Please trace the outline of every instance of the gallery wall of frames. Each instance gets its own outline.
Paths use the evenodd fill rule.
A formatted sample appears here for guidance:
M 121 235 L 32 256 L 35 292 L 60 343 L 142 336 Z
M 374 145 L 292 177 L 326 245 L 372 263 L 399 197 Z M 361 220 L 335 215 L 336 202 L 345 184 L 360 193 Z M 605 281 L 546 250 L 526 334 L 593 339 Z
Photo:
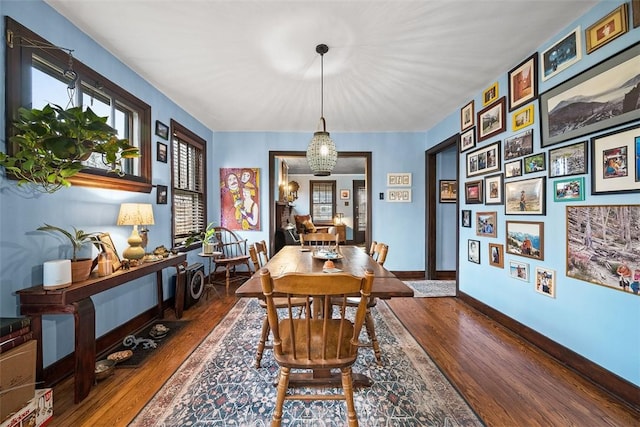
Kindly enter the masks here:
M 494 81 L 482 92 L 480 101 L 470 100 L 460 111 L 461 195 L 461 227 L 470 229 L 459 245 L 468 252 L 465 260 L 461 253 L 461 263 L 483 264 L 505 270 L 505 277 L 527 283 L 538 294 L 555 299 L 560 275 L 627 293 L 632 297 L 640 294 L 640 1 L 621 3 L 599 19 L 586 26 L 578 26 L 560 37 L 547 48 L 533 53 L 506 73 L 506 85 Z M 564 271 L 559 271 L 557 259 L 548 264 L 545 256 L 545 229 L 554 226 L 549 220 L 564 222 Z M 598 55 L 600 49 L 620 37 L 634 35 L 635 40 L 587 69 L 571 74 L 570 70 L 590 55 Z M 626 195 L 627 203 L 610 204 L 609 200 L 598 201 L 600 195 Z M 554 207 L 554 218 L 548 218 L 549 204 L 561 204 L 566 208 L 561 211 Z M 538 89 L 541 81 L 549 88 L 543 92 Z

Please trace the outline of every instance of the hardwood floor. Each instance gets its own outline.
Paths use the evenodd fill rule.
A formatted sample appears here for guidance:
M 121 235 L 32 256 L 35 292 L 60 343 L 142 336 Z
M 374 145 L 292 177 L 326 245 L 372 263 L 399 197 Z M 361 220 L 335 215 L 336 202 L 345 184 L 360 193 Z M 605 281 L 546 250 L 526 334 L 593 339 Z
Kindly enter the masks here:
M 566 368 L 545 354 L 455 298 L 398 298 L 387 302 L 394 311 L 482 419 L 489 426 L 640 426 L 640 414 Z M 191 320 L 181 332 L 181 337 L 160 348 L 158 352 L 137 369 L 117 369 L 114 375 L 95 386 L 86 400 L 78 404 L 73 403 L 72 378 L 67 379 L 54 387 L 54 418 L 49 426 L 126 426 L 145 404 L 224 316 L 237 300 L 232 291 L 225 297 L 222 289 L 221 297 L 213 296 L 186 311 L 182 319 Z M 165 317 L 168 321 L 174 318 L 173 311 L 168 310 Z

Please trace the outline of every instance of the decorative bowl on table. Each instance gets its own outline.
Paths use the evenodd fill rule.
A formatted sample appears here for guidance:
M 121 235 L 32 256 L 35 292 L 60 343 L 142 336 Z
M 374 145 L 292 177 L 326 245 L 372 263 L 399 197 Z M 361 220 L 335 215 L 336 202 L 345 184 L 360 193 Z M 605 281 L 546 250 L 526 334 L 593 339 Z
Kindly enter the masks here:
M 95 380 L 102 380 L 108 377 L 114 373 L 115 369 L 116 362 L 112 360 L 104 359 L 96 362 L 95 367 Z
M 155 339 L 159 339 L 163 338 L 168 334 L 169 330 L 165 325 L 161 324 L 157 324 L 153 326 L 149 332 L 150 336 Z
M 318 249 L 313 252 L 313 258 L 324 260 L 338 260 L 343 258 L 343 256 L 334 250 Z
M 108 355 L 106 360 L 110 360 L 115 362 L 116 364 L 124 361 L 127 360 L 133 356 L 133 351 L 131 350 L 124 350 L 120 351 L 117 351 Z

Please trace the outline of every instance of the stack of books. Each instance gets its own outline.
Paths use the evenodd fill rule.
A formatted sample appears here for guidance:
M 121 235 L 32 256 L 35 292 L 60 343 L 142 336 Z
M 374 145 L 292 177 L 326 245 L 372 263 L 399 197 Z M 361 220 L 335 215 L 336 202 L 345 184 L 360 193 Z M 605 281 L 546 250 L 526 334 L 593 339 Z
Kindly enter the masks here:
M 31 330 L 31 317 L 21 317 L 19 318 L 0 318 L 0 353 L 6 352 L 13 348 L 30 340 L 33 338 L 33 334 Z

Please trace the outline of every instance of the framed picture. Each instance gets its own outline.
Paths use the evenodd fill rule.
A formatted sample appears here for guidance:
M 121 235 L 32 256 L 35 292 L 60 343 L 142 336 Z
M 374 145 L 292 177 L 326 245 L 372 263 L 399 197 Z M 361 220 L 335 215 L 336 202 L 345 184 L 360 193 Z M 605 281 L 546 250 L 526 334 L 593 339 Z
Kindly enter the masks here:
M 167 204 L 168 189 L 167 186 L 163 185 L 158 185 L 156 186 L 157 198 L 156 203 L 159 204 Z
M 115 246 L 113 242 L 109 233 L 103 233 L 98 235 L 98 239 L 101 243 L 102 251 L 108 254 L 111 261 L 113 271 L 117 271 L 122 266 L 121 260 L 118 254 Z
M 630 227 L 630 224 L 637 224 L 640 219 L 640 204 L 633 205 L 610 205 L 580 206 L 570 205 L 566 206 L 566 234 L 567 256 L 566 275 L 579 280 L 634 294 L 639 297 L 640 266 L 637 255 L 626 249 L 631 247 L 640 240 L 640 229 L 636 227 Z M 606 257 L 599 254 L 611 254 Z
M 156 120 L 155 125 L 155 134 L 160 137 L 166 140 L 168 140 L 169 131 L 169 127 L 163 123 L 158 120 Z
M 521 106 L 537 98 L 538 94 L 538 81 L 537 83 L 538 57 L 536 52 L 520 64 L 508 72 L 509 104 L 509 111 L 512 111 Z
M 575 177 L 560 180 L 556 180 L 553 182 L 554 202 L 558 202 L 581 201 L 585 200 L 585 177 Z
M 471 127 L 470 129 L 460 134 L 460 152 L 463 152 L 467 150 L 475 147 L 475 127 Z
M 466 130 L 474 125 L 474 121 L 475 117 L 474 112 L 474 101 L 472 100 L 466 105 L 461 109 L 461 131 Z
M 455 203 L 457 199 L 457 180 L 439 180 L 439 196 L 440 194 L 439 201 L 441 203 Z
M 507 253 L 540 260 L 544 260 L 544 253 L 543 249 L 544 243 L 544 222 L 506 221 L 506 251 Z
M 549 150 L 548 154 L 549 158 L 548 162 L 549 173 L 549 177 L 558 177 L 585 174 L 587 173 L 587 142 L 583 141 L 566 146 Z
M 640 75 L 640 42 L 635 45 L 602 62 L 546 92 L 540 95 L 541 146 L 544 147 L 623 124 L 640 118 L 640 104 L 624 102 L 625 95 L 633 90 Z M 589 120 L 584 120 L 584 111 L 583 106 L 592 102 L 598 102 L 600 112 Z
M 498 82 L 493 83 L 490 87 L 483 91 L 483 106 L 486 106 L 492 103 L 499 98 L 499 89 Z
M 525 282 L 529 282 L 529 264 L 520 261 L 510 260 L 509 265 L 509 275 L 513 278 L 524 281 Z
M 501 97 L 498 101 L 477 113 L 478 133 L 478 141 L 482 141 L 502 132 L 506 129 L 505 119 L 506 115 L 505 106 L 505 97 Z
M 534 105 L 532 104 L 515 112 L 512 116 L 512 130 L 517 131 L 533 124 L 534 122 Z
M 465 204 L 478 204 L 482 203 L 483 196 L 482 191 L 482 186 L 483 180 L 477 181 L 471 181 L 465 182 Z
M 346 189 L 341 189 L 340 192 L 340 199 L 343 200 L 349 200 L 350 198 L 350 190 Z
M 520 159 L 521 160 L 510 161 L 512 162 L 505 163 L 504 168 L 505 166 L 505 178 L 510 178 L 515 177 L 522 176 L 522 160 Z
M 412 173 L 387 173 L 387 186 L 412 186 Z
M 591 176 L 592 180 L 591 191 L 592 195 L 612 193 L 625 193 L 640 192 L 640 154 L 638 150 L 638 141 L 640 133 L 640 124 L 620 130 L 591 138 L 592 166 Z
M 556 75 L 581 59 L 581 28 L 578 26 L 572 31 L 560 40 L 541 53 L 541 72 L 542 80 L 545 81 Z
M 536 267 L 535 274 L 535 290 L 540 293 L 550 297 L 555 298 L 556 279 L 556 275 L 555 271 L 547 268 L 541 267 Z
M 544 215 L 546 207 L 545 202 L 546 177 L 538 177 L 528 179 L 506 182 L 504 187 L 505 195 L 505 214 L 510 215 Z
M 387 201 L 392 202 L 412 202 L 412 189 L 398 189 L 396 190 L 387 190 Z
M 628 20 L 627 3 L 623 4 L 585 30 L 586 45 L 587 55 L 628 31 Z
M 533 152 L 533 129 L 529 129 L 520 133 L 505 139 L 504 142 L 504 161 L 530 154 Z
M 168 152 L 167 154 L 167 152 L 168 148 L 166 144 L 159 142 L 157 142 L 157 161 L 165 163 L 167 163 Z
M 485 205 L 500 205 L 504 203 L 503 192 L 503 173 L 497 174 L 485 177 L 484 181 L 485 197 Z
M 467 228 L 471 228 L 472 224 L 471 223 L 471 210 L 462 210 L 461 222 L 461 226 Z
M 631 1 L 632 9 L 632 18 L 633 26 L 634 28 L 639 27 L 640 27 L 640 0 L 633 0 Z
M 468 239 L 468 261 L 478 264 L 480 264 L 480 241 L 476 240 Z
M 533 155 L 525 157 L 523 160 L 524 168 L 524 173 L 526 174 L 544 171 L 546 170 L 546 158 L 545 153 L 538 153 Z
M 468 153 L 466 156 L 467 165 L 466 170 L 466 176 L 469 177 L 485 174 L 490 172 L 499 171 L 501 162 L 500 157 L 500 141 L 498 141 Z
M 497 237 L 497 212 L 493 211 L 494 212 L 476 212 L 476 235 L 486 237 Z
M 489 264 L 495 267 L 504 268 L 504 246 L 501 244 L 489 243 Z

